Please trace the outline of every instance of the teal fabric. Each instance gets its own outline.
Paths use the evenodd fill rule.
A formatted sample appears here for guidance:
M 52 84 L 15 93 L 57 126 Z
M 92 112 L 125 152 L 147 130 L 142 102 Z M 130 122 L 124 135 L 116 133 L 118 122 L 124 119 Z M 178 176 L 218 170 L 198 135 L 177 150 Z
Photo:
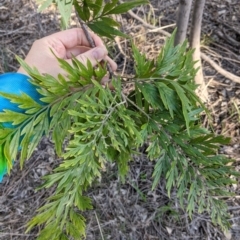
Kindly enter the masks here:
M 8 93 L 13 94 L 20 95 L 21 93 L 25 93 L 35 100 L 37 102 L 40 104 L 44 105 L 44 103 L 40 101 L 41 96 L 37 91 L 36 87 L 28 81 L 29 77 L 23 74 L 17 73 L 6 73 L 1 75 L 0 76 L 0 92 Z M 0 112 L 3 112 L 5 108 L 6 109 L 11 110 L 17 112 L 24 112 L 24 110 L 18 107 L 18 105 L 14 103 L 12 103 L 7 99 L 3 97 L 0 94 Z M 0 182 L 2 181 L 3 177 L 7 172 L 7 161 L 4 155 L 3 148 L 3 146 L 0 146 Z M 16 127 L 12 125 L 10 121 L 5 123 L 1 123 L 0 128 L 13 128 Z
M 40 101 L 41 96 L 37 91 L 35 86 L 31 84 L 28 80 L 29 80 L 29 77 L 23 74 L 17 73 L 6 73 L 1 75 L 0 76 L 0 92 L 3 92 L 13 94 L 20 95 L 22 92 L 27 94 L 28 95 L 40 104 L 44 104 Z M 24 112 L 24 110 L 19 108 L 17 104 L 13 103 L 12 103 L 7 99 L 1 96 L 0 97 L 0 112 L 1 112 L 5 109 L 6 109 L 18 112 Z M 11 123 L 4 123 L 3 126 L 6 127 L 13 127 Z

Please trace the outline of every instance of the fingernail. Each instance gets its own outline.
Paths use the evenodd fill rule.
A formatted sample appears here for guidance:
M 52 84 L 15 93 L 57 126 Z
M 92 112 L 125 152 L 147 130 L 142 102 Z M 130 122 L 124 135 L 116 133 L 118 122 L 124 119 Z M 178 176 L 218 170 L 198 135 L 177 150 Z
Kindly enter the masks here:
M 93 53 L 92 54 L 95 59 L 99 60 L 104 58 L 107 53 L 106 49 L 105 49 L 102 47 L 96 47 L 93 51 Z

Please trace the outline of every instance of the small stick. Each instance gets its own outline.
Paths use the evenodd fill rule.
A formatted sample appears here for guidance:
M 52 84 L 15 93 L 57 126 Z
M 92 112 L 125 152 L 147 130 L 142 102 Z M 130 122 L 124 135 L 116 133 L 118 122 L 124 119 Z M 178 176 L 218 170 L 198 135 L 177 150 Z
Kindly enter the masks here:
M 83 20 L 77 15 L 78 17 L 78 19 L 83 30 L 85 35 L 86 35 L 86 37 L 89 43 L 92 48 L 96 47 L 96 45 L 93 39 L 89 33 L 87 29 L 87 26 Z
M 84 21 L 80 18 L 77 12 L 76 13 L 76 14 L 80 23 L 80 24 L 89 43 L 92 48 L 96 47 L 96 45 L 93 39 L 89 33 L 87 27 L 87 26 Z M 114 75 L 111 67 L 109 63 L 107 62 L 106 61 L 106 66 L 109 73 L 109 78 L 110 80 L 113 76 Z

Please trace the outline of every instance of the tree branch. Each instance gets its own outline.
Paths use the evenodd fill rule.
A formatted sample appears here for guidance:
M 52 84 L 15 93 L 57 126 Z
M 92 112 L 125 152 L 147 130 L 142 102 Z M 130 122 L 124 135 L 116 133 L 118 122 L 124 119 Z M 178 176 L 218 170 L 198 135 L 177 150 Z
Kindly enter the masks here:
M 203 102 L 207 102 L 208 100 L 208 93 L 206 85 L 204 79 L 202 66 L 201 59 L 200 41 L 201 37 L 201 29 L 203 13 L 205 4 L 205 0 L 197 0 L 199 1 L 195 1 L 193 9 L 192 22 L 189 41 L 190 43 L 190 47 L 195 50 L 192 56 L 194 61 L 196 62 L 195 67 L 199 69 L 195 77 L 195 83 L 199 86 L 196 90 L 196 92 L 202 100 Z
M 227 78 L 233 81 L 233 82 L 240 83 L 240 77 L 233 74 L 229 72 L 221 67 L 210 58 L 210 57 L 203 53 L 201 53 L 201 58 L 205 61 L 209 63 L 218 73 Z
M 89 33 L 88 28 L 86 24 L 79 16 L 77 12 L 76 11 L 76 15 L 78 19 L 82 29 L 83 29 L 85 35 L 89 43 L 92 48 L 96 47 L 96 45 L 92 37 Z M 109 73 L 109 79 L 111 79 L 112 78 L 114 74 L 113 75 L 113 71 L 109 63 L 110 62 L 103 61 L 106 62 L 106 66 Z
M 180 0 L 179 3 L 178 13 L 177 18 L 177 32 L 175 38 L 174 44 L 175 46 L 184 42 L 186 38 L 188 25 L 189 21 L 190 14 L 192 2 L 192 0 Z

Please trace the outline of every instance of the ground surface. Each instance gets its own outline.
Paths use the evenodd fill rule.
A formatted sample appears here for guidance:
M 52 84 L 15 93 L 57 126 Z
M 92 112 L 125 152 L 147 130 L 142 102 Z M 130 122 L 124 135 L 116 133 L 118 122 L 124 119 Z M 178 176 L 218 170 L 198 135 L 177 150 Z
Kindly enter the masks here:
M 229 206 L 232 227 L 229 232 L 223 233 L 216 227 L 212 225 L 207 215 L 197 215 L 191 220 L 176 206 L 175 211 L 171 211 L 166 207 L 169 203 L 164 186 L 153 192 L 149 191 L 151 184 L 151 173 L 152 167 L 143 154 L 139 157 L 135 157 L 126 184 L 121 185 L 115 174 L 115 166 L 110 166 L 100 183 L 88 192 L 94 203 L 94 210 L 86 213 L 87 223 L 87 239 L 92 240 L 102 239 L 101 234 L 107 239 L 121 240 L 188 239 L 240 239 L 240 192 L 239 183 L 232 187 L 237 196 L 226 200 Z M 10 177 L 6 177 L 0 187 L 0 240 L 32 240 L 36 239 L 39 228 L 25 235 L 25 224 L 34 215 L 37 208 L 42 205 L 51 192 L 40 191 L 36 192 L 35 188 L 41 183 L 41 177 L 52 170 L 60 161 L 55 154 L 50 140 L 44 138 L 41 143 L 22 171 L 21 171 L 17 162 Z M 0 0 L 0 72 L 16 71 L 19 67 L 15 59 L 15 54 L 24 57 L 29 50 L 34 40 L 59 30 L 59 17 L 53 8 L 42 14 L 37 13 L 35 3 L 30 0 Z M 202 51 L 207 54 L 222 67 L 234 74 L 240 76 L 240 5 L 239 0 L 207 0 L 204 15 L 202 40 L 203 44 Z M 221 152 L 236 159 L 235 168 L 240 170 L 240 126 L 240 85 L 221 76 L 207 63 L 203 62 L 206 82 L 208 86 L 209 98 L 209 106 L 212 117 L 211 121 L 204 119 L 205 127 L 212 123 L 216 132 L 232 137 L 232 144 L 228 146 L 223 146 Z M 151 32 L 127 13 L 121 20 L 123 30 L 134 37 L 135 44 L 151 57 L 155 57 L 164 42 L 165 36 L 158 32 Z M 150 0 L 152 5 L 133 11 L 149 23 L 157 27 L 170 25 L 175 23 L 177 0 Z M 112 53 L 119 65 L 119 73 L 132 73 L 131 62 L 128 58 L 128 49 L 126 41 L 117 41 Z M 73 15 L 71 26 L 76 26 L 75 20 Z M 172 33 L 173 26 L 164 29 Z

